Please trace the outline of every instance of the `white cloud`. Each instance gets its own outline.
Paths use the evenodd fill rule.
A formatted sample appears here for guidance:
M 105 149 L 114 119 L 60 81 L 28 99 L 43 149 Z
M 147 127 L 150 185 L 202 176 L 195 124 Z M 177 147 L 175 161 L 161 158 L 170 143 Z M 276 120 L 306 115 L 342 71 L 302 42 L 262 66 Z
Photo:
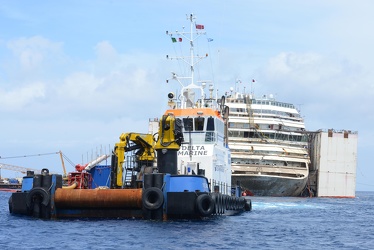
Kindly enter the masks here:
M 365 72 L 361 66 L 352 63 L 347 60 L 332 56 L 327 56 L 316 53 L 305 53 L 283 52 L 276 56 L 269 59 L 269 63 L 265 66 L 262 72 L 263 78 L 279 91 L 285 93 L 290 90 L 293 93 L 308 93 L 308 97 L 312 94 L 319 100 L 326 98 L 332 100 L 340 98 L 345 98 L 350 99 L 357 94 L 362 94 L 368 90 L 364 90 L 367 86 Z M 356 81 L 361 78 L 361 85 Z
M 268 63 L 261 68 L 258 72 L 260 80 L 256 85 L 257 89 L 266 90 L 263 92 L 275 94 L 278 100 L 292 103 L 301 108 L 302 114 L 305 118 L 307 129 L 311 130 L 333 128 L 337 129 L 364 130 L 365 124 L 358 121 L 365 119 L 369 122 L 374 122 L 374 117 L 370 116 L 371 112 L 371 107 L 374 106 L 374 91 L 371 73 L 367 71 L 363 65 L 353 63 L 349 58 L 345 58 L 334 55 L 327 55 L 314 52 L 297 53 L 295 52 L 283 52 L 269 59 Z M 264 94 L 256 92 L 254 94 Z
M 95 50 L 97 58 L 100 61 L 111 62 L 116 62 L 114 61 L 118 60 L 118 53 L 115 49 L 110 43 L 109 41 L 101 41 L 103 42 L 99 42 L 95 47 Z
M 15 88 L 9 91 L 6 91 L 0 88 L 0 110 L 5 111 L 10 111 L 19 110 L 28 105 L 45 97 L 46 88 L 44 83 L 38 82 L 36 83 L 32 83 L 25 86 Z
M 97 58 L 91 61 L 84 61 L 79 64 L 84 65 L 80 70 L 72 71 L 64 78 L 60 87 L 56 88 L 56 92 L 60 100 L 64 100 L 65 107 L 74 106 L 74 110 L 78 113 L 88 113 L 100 111 L 104 111 L 107 113 L 117 113 L 128 114 L 138 110 L 139 111 L 146 106 L 153 106 L 148 103 L 154 100 L 155 86 L 162 84 L 156 72 L 157 65 L 151 55 L 131 55 L 119 54 L 108 41 L 101 42 L 95 47 Z M 121 107 L 121 110 L 116 109 L 115 107 Z
M 0 91 L 0 103 L 2 107 L 8 107 L 19 108 L 13 117 L 0 125 L 2 129 L 8 131 L 2 138 L 3 143 L 7 144 L 7 150 L 3 151 L 4 156 L 15 155 L 20 144 L 24 145 L 26 151 L 31 153 L 51 152 L 61 150 L 76 163 L 80 163 L 82 154 L 102 145 L 109 151 L 118 140 L 119 135 L 123 132 L 137 132 L 146 133 L 148 128 L 148 119 L 154 117 L 160 117 L 166 105 L 166 94 L 164 99 L 159 98 L 166 85 L 163 78 L 169 76 L 160 74 L 162 67 L 158 61 L 165 58 L 142 53 L 124 54 L 119 53 L 108 41 L 100 42 L 93 49 L 97 56 L 91 60 L 78 60 L 69 58 L 62 53 L 62 48 L 44 38 L 39 38 L 39 45 L 32 46 L 34 39 L 22 39 L 18 42 L 12 42 L 10 48 L 16 62 L 14 70 L 21 70 L 22 77 L 16 80 L 12 79 L 11 84 Z M 50 71 L 49 78 L 42 74 L 33 74 L 27 70 L 33 68 L 44 69 L 46 60 L 52 52 L 54 47 L 59 58 L 65 58 L 71 63 L 63 70 L 64 74 L 61 78 L 61 70 L 59 62 L 51 63 L 47 66 Z M 45 80 L 44 84 L 31 84 L 27 76 L 31 75 L 36 79 Z M 22 161 L 18 159 L 16 165 L 22 165 L 32 167 L 33 161 Z M 25 64 L 20 59 L 27 51 L 31 59 Z M 42 164 L 43 159 L 36 160 L 34 164 Z M 49 161 L 58 162 L 56 157 Z M 55 163 L 48 167 L 54 169 Z
M 12 40 L 8 42 L 7 46 L 12 52 L 21 70 L 27 71 L 31 71 L 41 67 L 46 66 L 52 60 L 56 60 L 55 56 L 61 54 L 62 43 L 58 43 L 52 42 L 45 38 L 40 36 L 35 36 L 28 38 L 21 38 L 16 40 Z
M 368 55 L 374 42 L 374 34 L 371 32 L 373 24 L 373 16 L 374 2 L 369 0 L 370 1 L 361 1 L 357 2 L 353 1 L 338 1 L 332 8 L 334 11 L 330 13 L 329 19 L 321 26 L 321 35 L 326 37 L 327 46 L 328 44 L 331 50 L 336 51 L 345 56 L 358 63 L 363 63 L 363 65 L 372 65 L 374 61 L 374 57 Z
M 40 36 L 9 41 L 7 48 L 12 52 L 9 65 L 4 63 L 5 78 L 0 79 L 4 88 L 0 88 L 0 94 L 2 98 L 3 110 L 10 110 L 19 109 L 27 105 L 28 109 L 27 115 L 38 117 L 47 116 L 51 119 L 59 119 L 66 116 L 75 117 L 92 117 L 96 112 L 100 112 L 107 118 L 122 115 L 129 115 L 134 112 L 139 112 L 147 106 L 147 112 L 151 112 L 158 106 L 150 103 L 157 100 L 154 87 L 160 88 L 164 81 L 159 79 L 158 69 L 161 67 L 157 59 L 152 55 L 142 53 L 126 54 L 121 54 L 107 41 L 99 42 L 93 49 L 97 56 L 91 60 L 77 60 L 64 55 L 62 44 L 53 42 Z M 164 57 L 159 57 L 161 61 Z M 11 79 L 8 83 L 7 78 Z
M 67 99 L 71 98 L 78 100 L 86 100 L 91 98 L 94 99 L 92 95 L 94 94 L 96 89 L 102 84 L 102 80 L 97 78 L 93 75 L 86 72 L 74 72 L 65 78 L 64 83 L 60 89 L 60 95 L 64 96 Z

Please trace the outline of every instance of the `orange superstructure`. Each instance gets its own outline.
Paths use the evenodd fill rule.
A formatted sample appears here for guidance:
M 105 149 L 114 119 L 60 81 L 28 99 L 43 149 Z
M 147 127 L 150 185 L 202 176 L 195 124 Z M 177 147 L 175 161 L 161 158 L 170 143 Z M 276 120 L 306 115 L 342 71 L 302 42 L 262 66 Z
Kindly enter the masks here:
M 209 116 L 214 116 L 218 117 L 222 119 L 222 117 L 220 111 L 211 109 L 212 108 L 192 108 L 190 109 L 170 109 L 165 112 L 165 114 L 172 114 L 177 117 L 184 116 L 202 116 L 200 115 Z

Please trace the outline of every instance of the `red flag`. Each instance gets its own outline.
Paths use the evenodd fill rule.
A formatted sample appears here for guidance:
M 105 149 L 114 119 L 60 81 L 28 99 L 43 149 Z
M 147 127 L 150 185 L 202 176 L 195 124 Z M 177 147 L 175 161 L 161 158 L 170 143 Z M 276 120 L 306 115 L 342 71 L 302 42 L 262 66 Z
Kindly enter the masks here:
M 180 41 L 178 42 L 182 42 L 182 38 L 177 39 Z
M 196 24 L 196 29 L 204 29 L 204 25 L 198 24 Z
M 253 80 L 252 78 L 252 82 L 255 82 L 254 78 Z

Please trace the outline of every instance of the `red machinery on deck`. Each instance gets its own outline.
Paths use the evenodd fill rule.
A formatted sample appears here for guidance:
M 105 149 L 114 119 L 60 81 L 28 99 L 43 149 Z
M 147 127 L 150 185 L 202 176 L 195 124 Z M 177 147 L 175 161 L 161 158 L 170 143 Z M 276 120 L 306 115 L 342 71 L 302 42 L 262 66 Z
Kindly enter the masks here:
M 79 164 L 75 166 L 76 171 L 74 172 L 70 172 L 68 175 L 68 185 L 71 186 L 75 184 L 77 189 L 91 189 L 92 185 L 92 175 L 88 172 L 85 169 L 86 165 L 83 166 Z

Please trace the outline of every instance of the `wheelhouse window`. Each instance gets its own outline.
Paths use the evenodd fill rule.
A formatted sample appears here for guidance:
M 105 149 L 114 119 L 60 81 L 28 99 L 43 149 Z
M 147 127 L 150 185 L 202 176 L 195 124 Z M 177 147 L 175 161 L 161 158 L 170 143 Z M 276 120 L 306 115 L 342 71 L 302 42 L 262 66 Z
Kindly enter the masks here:
M 214 119 L 213 117 L 209 117 L 207 120 L 207 131 L 213 131 L 215 130 L 214 125 Z
M 214 123 L 214 119 L 213 117 L 209 117 L 207 120 L 207 126 L 206 130 L 209 132 L 206 132 L 205 139 L 206 142 L 214 142 L 215 140 L 215 133 L 211 131 L 214 131 L 215 129 Z
M 195 130 L 198 131 L 203 131 L 204 129 L 204 120 L 206 120 L 202 117 L 198 117 L 196 118 L 195 119 Z
M 183 123 L 185 132 L 186 131 L 192 131 L 193 129 L 193 122 L 192 118 L 183 118 Z

